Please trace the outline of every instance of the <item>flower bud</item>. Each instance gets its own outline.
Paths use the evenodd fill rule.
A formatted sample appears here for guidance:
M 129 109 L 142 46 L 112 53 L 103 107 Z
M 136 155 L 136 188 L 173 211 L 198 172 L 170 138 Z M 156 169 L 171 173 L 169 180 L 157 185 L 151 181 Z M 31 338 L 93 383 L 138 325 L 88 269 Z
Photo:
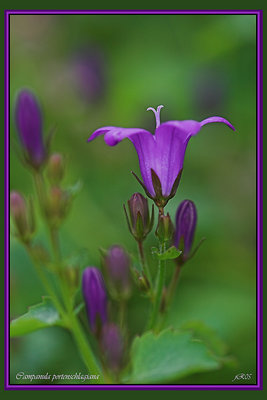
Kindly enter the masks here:
M 128 204 L 130 219 L 128 216 L 125 206 L 124 207 L 125 212 L 129 229 L 131 233 L 137 241 L 141 242 L 145 239 L 147 235 L 151 230 L 153 226 L 154 220 L 154 206 L 152 206 L 152 214 L 150 219 L 148 204 L 148 200 L 141 194 L 139 193 L 134 193 L 128 202 Z
M 159 218 L 157 228 L 155 233 L 161 243 L 170 241 L 171 240 L 172 240 L 174 232 L 174 227 L 170 217 L 169 213 L 166 215 L 160 215 Z
M 109 369 L 110 369 L 115 373 L 119 371 L 122 365 L 123 355 L 123 341 L 122 336 L 118 327 L 118 326 L 113 323 L 108 323 L 103 326 L 100 345 L 102 350 L 105 362 Z
M 97 323 L 99 319 L 102 324 L 107 323 L 107 299 L 105 286 L 103 278 L 101 273 L 98 268 L 92 267 L 88 267 L 83 271 L 82 282 L 82 290 L 87 312 L 89 323 L 92 330 L 95 334 L 97 331 Z
M 150 284 L 145 274 L 141 274 L 136 268 L 133 270 L 136 278 L 136 282 L 138 286 L 141 291 L 146 293 L 150 291 Z
M 52 187 L 50 190 L 48 199 L 47 210 L 47 215 L 53 225 L 58 226 L 60 225 L 66 216 L 69 210 L 71 202 L 71 198 L 68 192 L 58 187 Z
M 79 285 L 80 271 L 81 270 L 77 267 L 74 267 L 68 266 L 64 269 L 65 275 L 65 277 L 68 284 L 69 288 L 73 294 L 75 292 Z
M 43 164 L 46 158 L 46 149 L 43 141 L 42 124 L 42 117 L 40 108 L 37 100 L 33 94 L 27 90 L 22 90 L 18 95 L 15 106 L 15 121 L 21 145 L 24 151 L 25 161 L 33 167 L 37 169 Z
M 72 70 L 73 82 L 77 88 L 79 94 L 86 102 L 90 103 L 94 103 L 102 99 L 106 91 L 106 74 L 105 67 L 106 63 L 101 49 L 94 46 L 88 46 L 85 48 L 81 49 L 74 55 L 72 65 Z
M 33 215 L 28 215 L 33 212 L 31 208 L 29 211 L 26 202 L 23 196 L 19 192 L 13 191 L 10 194 L 10 211 L 14 224 L 16 228 L 16 234 L 22 241 L 27 242 L 30 238 L 34 230 L 34 224 L 29 222 L 33 221 Z
M 176 215 L 176 226 L 174 238 L 174 245 L 178 248 L 183 249 L 183 253 L 182 257 L 185 261 L 188 257 L 192 247 L 196 225 L 197 219 L 197 211 L 195 205 L 192 201 L 188 200 L 184 200 L 179 206 Z
M 128 297 L 130 292 L 130 259 L 128 255 L 122 247 L 117 245 L 115 245 L 110 247 L 106 254 L 104 258 L 104 268 L 107 279 L 112 293 L 117 297 Z
M 58 185 L 62 180 L 64 175 L 65 165 L 63 157 L 60 153 L 55 153 L 50 156 L 50 157 L 48 161 L 47 170 L 47 175 L 49 180 L 52 185 Z

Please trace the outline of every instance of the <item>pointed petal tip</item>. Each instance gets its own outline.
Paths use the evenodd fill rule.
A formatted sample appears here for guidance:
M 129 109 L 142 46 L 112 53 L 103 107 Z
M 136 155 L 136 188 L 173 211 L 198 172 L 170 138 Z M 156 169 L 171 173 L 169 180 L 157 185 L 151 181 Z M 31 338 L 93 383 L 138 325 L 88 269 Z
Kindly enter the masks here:
M 236 131 L 235 127 L 227 120 L 224 118 L 216 116 L 212 117 L 210 117 L 200 122 L 201 126 L 201 127 L 209 123 L 215 123 L 217 122 L 226 124 L 229 127 L 234 131 Z

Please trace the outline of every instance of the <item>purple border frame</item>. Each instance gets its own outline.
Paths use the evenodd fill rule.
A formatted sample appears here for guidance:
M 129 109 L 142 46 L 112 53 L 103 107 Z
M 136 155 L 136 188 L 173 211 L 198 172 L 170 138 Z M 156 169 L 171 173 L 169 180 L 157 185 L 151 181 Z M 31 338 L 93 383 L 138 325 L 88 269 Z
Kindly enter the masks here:
M 262 147 L 263 133 L 262 119 L 263 115 L 262 82 L 262 41 L 263 37 L 262 26 L 262 10 L 5 10 L 5 390 L 112 390 L 213 390 L 262 390 L 263 378 L 263 371 L 262 348 L 263 343 L 262 328 L 263 283 L 262 276 L 263 272 L 262 255 L 262 189 L 263 151 Z M 96 14 L 101 15 L 123 15 L 127 14 L 134 15 L 169 15 L 177 14 L 181 15 L 198 14 L 208 14 L 212 15 L 225 14 L 255 15 L 257 19 L 257 384 L 255 385 L 13 385 L 9 385 L 9 116 L 10 112 L 9 95 L 9 15 L 22 15 L 24 14 L 55 14 L 68 15 L 72 14 L 77 15 L 85 14 L 92 15 Z

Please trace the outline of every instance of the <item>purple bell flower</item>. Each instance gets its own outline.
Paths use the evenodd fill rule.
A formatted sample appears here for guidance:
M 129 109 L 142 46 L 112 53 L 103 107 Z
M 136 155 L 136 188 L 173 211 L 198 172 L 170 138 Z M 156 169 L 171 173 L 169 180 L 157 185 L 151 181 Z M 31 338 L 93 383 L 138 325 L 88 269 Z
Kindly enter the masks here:
M 25 153 L 26 161 L 35 168 L 39 168 L 44 162 L 46 158 L 46 149 L 43 141 L 42 124 L 42 114 L 36 97 L 29 90 L 22 90 L 18 95 L 15 106 L 15 121 L 20 141 Z
M 198 133 L 203 126 L 209 123 L 216 122 L 220 122 L 224 123 L 234 130 L 236 129 L 226 119 L 219 117 L 211 117 L 199 122 L 192 120 L 160 122 L 160 111 L 163 106 L 158 106 L 156 110 L 150 107 L 146 110 L 152 110 L 156 118 L 156 128 L 154 136 L 147 130 L 136 128 L 125 128 L 109 126 L 97 129 L 89 138 L 88 141 L 92 141 L 98 136 L 104 134 L 104 140 L 110 146 L 114 146 L 125 138 L 128 138 L 134 145 L 138 155 L 141 173 L 143 180 L 142 184 L 148 196 L 154 200 L 158 207 L 162 207 L 166 205 L 167 201 L 175 195 L 179 182 L 183 166 L 185 151 L 190 138 Z
M 101 341 L 100 343 L 104 358 L 107 365 L 111 370 L 115 372 L 115 373 L 119 371 L 122 365 L 123 353 L 123 341 L 122 336 L 119 330 L 118 326 L 113 323 L 107 323 L 103 328 L 101 336 Z
M 178 248 L 183 247 L 183 253 L 182 257 L 184 261 L 187 259 L 192 247 L 196 225 L 197 219 L 197 212 L 195 204 L 189 200 L 184 200 L 179 206 L 176 215 L 176 227 L 174 237 L 174 245 Z
M 107 322 L 107 299 L 105 286 L 103 278 L 101 273 L 98 268 L 92 267 L 88 267 L 83 271 L 82 282 L 82 290 L 87 312 L 88 318 L 92 330 L 95 334 L 97 330 L 97 316 L 103 324 Z

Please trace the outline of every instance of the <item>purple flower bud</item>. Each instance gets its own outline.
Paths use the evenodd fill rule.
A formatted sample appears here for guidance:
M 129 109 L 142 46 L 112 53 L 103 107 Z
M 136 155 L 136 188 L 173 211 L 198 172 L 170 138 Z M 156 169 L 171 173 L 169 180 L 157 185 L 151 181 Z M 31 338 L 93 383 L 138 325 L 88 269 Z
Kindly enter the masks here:
M 123 340 L 120 332 L 118 326 L 113 323 L 109 323 L 104 325 L 102 332 L 101 339 L 101 348 L 103 352 L 104 359 L 108 367 L 115 372 L 119 371 L 122 365 L 123 353 Z
M 25 153 L 26 161 L 36 168 L 40 167 L 45 160 L 46 156 L 46 152 L 45 147 L 43 142 L 42 127 L 42 117 L 39 105 L 36 98 L 30 91 L 26 90 L 22 90 L 18 95 L 15 106 L 15 121 L 19 136 L 20 141 Z
M 154 209 L 152 206 L 152 214 L 150 219 L 148 204 L 148 200 L 142 194 L 138 193 L 134 193 L 128 202 L 128 204 L 130 219 L 128 217 L 125 206 L 124 208 L 128 224 L 130 231 L 134 237 L 138 241 L 143 241 L 151 230 L 153 226 L 154 220 Z
M 92 331 L 96 334 L 97 326 L 97 319 L 98 317 L 103 324 L 107 322 L 107 299 L 105 286 L 103 278 L 101 273 L 98 268 L 92 267 L 88 267 L 83 271 L 82 282 L 82 289 L 86 307 L 88 318 Z
M 130 259 L 128 255 L 122 247 L 117 245 L 113 245 L 115 246 L 110 247 L 104 259 L 104 268 L 109 282 L 111 287 L 111 291 L 115 291 L 119 295 L 128 296 L 130 289 Z
M 92 103 L 98 101 L 102 97 L 104 93 L 106 88 L 106 84 L 105 63 L 104 57 L 100 49 L 92 46 L 88 46 L 87 48 L 83 49 L 77 53 L 74 57 L 73 62 L 73 77 L 78 90 L 80 94 L 86 102 Z
M 10 194 L 10 212 L 14 223 L 17 229 L 18 233 L 18 235 L 24 237 L 27 232 L 28 228 L 27 215 L 27 208 L 25 200 L 21 194 L 13 190 Z
M 183 246 L 183 258 L 187 258 L 191 250 L 192 245 L 196 226 L 197 218 L 197 213 L 195 205 L 192 201 L 188 200 L 184 200 L 179 206 L 176 215 L 176 228 L 174 238 L 174 243 L 176 247 Z

